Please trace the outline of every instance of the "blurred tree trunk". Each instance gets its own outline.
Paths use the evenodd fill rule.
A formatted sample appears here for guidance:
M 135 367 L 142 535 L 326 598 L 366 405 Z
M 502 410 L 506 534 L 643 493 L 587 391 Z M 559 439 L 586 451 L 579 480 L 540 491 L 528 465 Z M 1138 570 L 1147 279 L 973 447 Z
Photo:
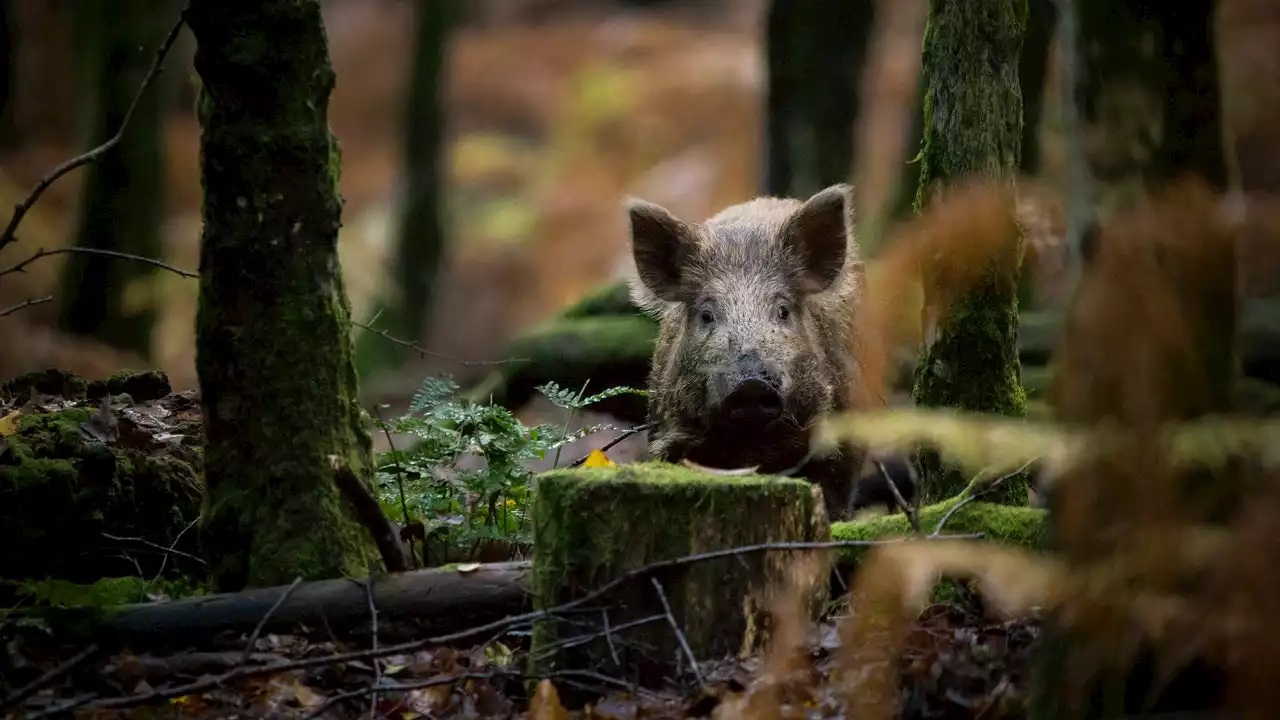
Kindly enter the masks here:
M 158 83 L 142 96 L 121 142 L 86 169 L 74 245 L 81 247 L 110 250 L 154 258 L 162 257 L 160 230 L 165 208 L 163 145 L 163 85 Z M 156 12 L 154 0 L 81 0 L 74 5 L 73 29 L 75 41 L 77 97 L 81 103 L 79 138 L 86 149 L 106 142 L 116 133 L 152 62 L 156 48 L 169 26 L 171 15 Z M 159 270 L 148 265 L 98 255 L 74 254 L 67 257 L 57 294 L 61 328 L 70 332 L 95 337 L 113 345 L 149 356 L 155 313 L 154 288 Z
M 858 113 L 860 76 L 870 38 L 873 0 L 856 0 L 852 2 L 803 2 L 796 0 L 773 0 L 768 6 L 766 22 L 767 89 L 765 126 L 766 140 L 764 192 L 776 196 L 806 197 L 833 183 L 849 181 L 853 160 L 853 125 Z
M 12 147 L 17 143 L 15 119 L 13 115 L 14 74 L 16 67 L 15 36 L 15 22 L 9 0 L 0 0 L 0 150 Z
M 204 195 L 197 330 L 197 367 L 205 415 L 205 505 L 202 515 L 201 542 L 218 590 L 289 583 L 296 574 L 310 580 L 367 574 L 366 560 L 378 557 L 370 538 L 340 499 L 329 460 L 336 455 L 363 478 L 371 471 L 371 441 L 358 404 L 347 300 L 336 248 L 341 218 L 340 151 L 326 119 L 335 78 L 317 0 L 192 0 L 187 18 L 197 41 L 195 68 L 203 84 L 198 101 Z
M 916 205 L 922 208 L 936 189 L 969 176 L 984 175 L 1011 180 L 1019 166 L 1022 129 L 1022 103 L 1018 77 L 1027 0 L 930 0 L 923 50 L 922 81 L 925 86 L 924 137 Z M 954 301 L 946 317 L 933 316 L 937 290 L 925 279 L 924 347 L 917 363 L 912 399 L 921 407 L 948 407 L 1020 417 L 1025 414 L 1025 394 L 1021 385 L 1018 349 L 1017 262 L 1001 258 L 992 261 L 979 283 L 964 296 Z M 921 453 L 923 495 L 929 502 L 953 496 L 966 487 L 967 479 L 942 467 L 934 453 Z M 1002 502 L 1023 503 L 1026 497 L 1025 482 L 1006 481 L 999 496 Z
M 1218 69 L 1212 0 L 1192 0 L 1174 5 L 1143 0 L 1077 0 L 1079 59 L 1064 54 L 1063 62 L 1079 62 L 1079 86 L 1065 90 L 1080 110 L 1083 159 L 1092 176 L 1090 206 L 1094 211 L 1084 244 L 1085 273 L 1099 241 L 1098 224 L 1181 176 L 1194 174 L 1218 191 L 1226 186 Z M 1191 282 L 1181 275 L 1164 278 L 1179 294 L 1183 317 L 1205 362 L 1202 370 L 1177 356 L 1162 357 L 1159 369 L 1117 354 L 1103 367 L 1083 348 L 1092 338 L 1066 339 L 1057 411 L 1060 421 L 1088 426 L 1107 419 L 1152 437 L 1161 423 L 1230 411 L 1234 363 L 1232 350 L 1236 324 L 1234 259 L 1214 251 L 1212 267 L 1200 267 Z M 1042 644 L 1029 716 L 1038 720 L 1058 720 L 1152 713 L 1188 716 L 1222 710 L 1228 688 L 1224 668 L 1200 654 L 1201 645 L 1182 648 L 1174 666 L 1131 626 L 1066 630 L 1049 619 Z M 1054 539 L 1067 561 L 1082 573 L 1096 563 L 1114 563 L 1118 552 L 1132 549 L 1133 535 L 1143 533 L 1142 519 L 1129 508 L 1109 506 L 1081 497 L 1071 507 L 1095 508 L 1086 529 L 1067 524 L 1061 503 L 1050 500 Z M 1161 509 L 1177 504 L 1181 517 L 1160 517 L 1169 521 L 1216 522 L 1229 517 L 1240 500 L 1249 501 L 1237 468 L 1217 476 L 1200 472 L 1177 475 L 1171 488 L 1194 488 L 1194 492 L 1162 501 Z M 1112 477 L 1125 488 L 1138 488 L 1139 476 L 1157 471 L 1135 460 L 1133 449 L 1083 464 L 1058 481 L 1060 488 Z M 1211 613 L 1226 612 L 1219 597 L 1188 599 L 1146 585 L 1153 573 L 1166 574 L 1171 568 L 1148 567 L 1142 576 L 1126 580 L 1124 598 L 1158 595 L 1171 603 L 1204 603 Z M 1197 579 L 1187 576 L 1175 592 L 1198 593 Z M 1175 273 L 1180 258 L 1175 255 L 1152 267 Z M 1088 311 L 1083 291 L 1073 303 L 1083 317 Z M 1126 368 L 1141 366 L 1153 377 L 1141 377 Z M 1096 388 L 1139 387 L 1110 394 Z M 1076 389 L 1095 388 L 1093 393 L 1071 393 L 1066 382 Z M 1116 395 L 1139 396 L 1141 401 L 1122 402 Z M 1121 657 L 1115 644 L 1137 653 Z M 1188 365 L 1198 375 L 1184 377 Z M 1092 608 L 1076 607 L 1082 617 Z M 1134 501 L 1153 506 L 1146 497 Z M 1162 256 L 1158 246 L 1149 255 Z
M 1057 11 L 1053 0 L 1027 0 L 1027 22 L 1019 71 L 1019 80 L 1022 91 L 1024 123 L 1020 148 L 1021 152 L 1020 171 L 1025 175 L 1034 175 L 1040 171 L 1041 152 L 1040 139 L 1048 61 L 1057 20 Z M 1020 272 L 1018 294 L 1019 307 L 1023 310 L 1030 309 L 1035 297 L 1034 272 Z
M 418 0 L 416 7 L 418 23 L 404 123 L 404 166 L 406 190 L 400 223 L 394 275 L 398 292 L 394 298 L 382 298 L 375 314 L 379 317 L 379 327 L 399 337 L 413 342 L 425 337 L 431 313 L 435 286 L 447 245 L 443 187 L 444 125 L 443 99 L 444 67 L 450 30 L 460 13 L 457 0 Z M 407 349 L 366 331 L 357 337 L 357 365 L 363 377 L 382 366 L 399 364 Z

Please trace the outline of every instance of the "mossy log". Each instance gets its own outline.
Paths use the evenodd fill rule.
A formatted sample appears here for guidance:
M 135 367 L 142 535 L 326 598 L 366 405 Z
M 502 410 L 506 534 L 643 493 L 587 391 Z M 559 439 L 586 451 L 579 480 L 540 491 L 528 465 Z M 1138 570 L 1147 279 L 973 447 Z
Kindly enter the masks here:
M 600 315 L 558 320 L 533 330 L 511 342 L 502 356 L 511 361 L 469 390 L 468 396 L 477 401 L 489 401 L 514 409 L 534 398 L 538 386 L 549 381 L 576 390 L 589 381 L 588 392 L 624 385 L 639 388 L 646 386 L 657 326 L 651 319 L 638 315 Z M 642 423 L 646 414 L 645 400 L 642 396 L 622 395 L 603 401 L 592 409 L 613 414 L 627 422 Z
M 539 476 L 534 509 L 534 606 L 540 610 L 583 598 L 606 585 L 648 565 L 696 554 L 775 542 L 828 540 L 830 528 L 819 488 L 802 480 L 758 475 L 730 476 L 706 474 L 676 465 L 656 462 L 616 467 L 552 471 Z M 770 604 L 804 551 L 769 551 L 734 555 L 667 568 L 629 578 L 572 614 L 541 620 L 535 627 L 530 663 L 533 675 L 568 669 L 589 669 L 646 683 L 677 676 L 684 653 L 667 619 L 663 596 L 694 657 L 701 663 L 758 646 L 767 633 Z M 827 598 L 827 573 L 797 578 L 815 616 Z M 598 634 L 594 640 L 566 647 L 565 639 Z M 659 620 L 623 628 L 624 623 L 655 617 Z
M 156 573 L 165 555 L 141 545 L 123 550 L 119 543 L 105 539 L 101 533 L 141 539 L 165 548 L 182 536 L 176 550 L 194 553 L 195 533 L 181 533 L 200 513 L 201 493 L 199 437 L 185 438 L 182 442 L 162 443 L 163 449 L 133 446 L 123 438 L 107 443 L 81 431 L 95 411 L 92 407 L 76 406 L 52 413 L 20 415 L 17 432 L 0 438 L 0 577 L 16 579 L 49 576 L 87 583 L 109 574 Z M 182 558 L 169 557 L 168 567 L 182 566 Z
M 1045 509 L 975 501 L 966 503 L 947 518 L 941 534 L 950 535 L 983 534 L 983 540 L 1018 546 L 1030 550 L 1044 550 L 1047 545 L 1047 514 Z M 910 536 L 914 533 L 905 514 L 896 513 L 889 515 L 878 515 L 864 519 L 832 523 L 831 531 L 832 539 L 842 541 L 868 541 Z M 961 501 L 961 497 L 956 497 L 919 508 L 920 529 L 926 534 L 931 534 L 941 519 Z M 839 549 L 838 561 L 841 566 L 856 566 L 870 548 L 856 546 Z
M 480 565 L 467 568 L 447 567 L 408 571 L 374 578 L 372 594 L 380 619 L 425 621 L 438 628 L 457 628 L 492 621 L 527 610 L 529 602 L 528 580 L 532 563 L 524 561 Z M 251 589 L 239 592 L 192 597 L 165 603 L 141 603 L 109 608 L 100 629 L 112 640 L 128 642 L 131 646 L 208 638 L 225 631 L 240 632 L 252 631 L 290 587 L 286 585 Z M 268 631 L 286 631 L 303 622 L 319 629 L 327 624 L 335 630 L 364 626 L 369 620 L 369 600 L 363 580 L 340 578 L 299 583 L 272 613 L 263 628 Z

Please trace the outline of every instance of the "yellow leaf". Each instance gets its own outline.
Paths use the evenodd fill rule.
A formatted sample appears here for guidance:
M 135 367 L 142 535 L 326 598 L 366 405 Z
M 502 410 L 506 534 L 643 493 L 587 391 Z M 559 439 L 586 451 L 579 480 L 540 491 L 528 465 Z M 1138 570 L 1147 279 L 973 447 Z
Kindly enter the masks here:
M 406 665 L 389 664 L 383 668 L 382 673 L 385 676 L 391 676 L 403 671 L 406 667 Z
M 597 468 L 598 467 L 615 467 L 616 465 L 604 452 L 594 448 L 583 463 L 583 467 Z
M 20 414 L 19 409 L 14 411 L 0 419 L 0 436 L 11 435 L 15 434 L 18 430 L 18 421 Z
M 557 690 L 550 680 L 544 679 L 537 684 L 536 692 L 529 705 L 528 717 L 532 720 L 567 720 L 568 714 L 559 699 Z

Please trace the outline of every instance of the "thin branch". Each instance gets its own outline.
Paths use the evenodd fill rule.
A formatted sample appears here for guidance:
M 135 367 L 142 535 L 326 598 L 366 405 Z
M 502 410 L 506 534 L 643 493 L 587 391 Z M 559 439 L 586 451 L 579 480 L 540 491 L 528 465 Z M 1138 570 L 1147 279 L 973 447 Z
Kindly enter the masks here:
M 185 558 L 196 562 L 202 565 L 207 565 L 207 562 L 201 558 L 183 551 L 177 550 L 172 547 L 167 547 L 139 537 L 127 537 L 117 536 L 104 532 L 99 532 L 103 537 L 107 539 L 119 542 L 135 542 L 160 551 L 166 555 L 170 554 Z
M 908 519 L 910 525 L 916 534 L 922 534 L 918 513 L 913 505 L 908 504 L 885 467 L 879 460 L 873 461 L 879 472 L 887 484 L 890 491 Z
M 173 552 L 183 536 L 200 521 L 199 515 L 180 531 L 168 548 L 166 553 L 162 558 L 160 567 L 152 581 L 153 583 L 160 578 L 166 567 L 169 557 L 169 553 Z
M 385 686 L 375 684 L 333 696 L 304 716 L 303 720 L 322 716 L 331 708 L 344 701 L 358 698 L 368 695 L 373 695 L 375 704 L 378 693 L 383 692 L 402 692 L 433 687 L 448 684 L 462 680 L 490 679 L 505 673 L 487 672 L 472 672 L 468 673 L 460 673 L 414 682 Z
M 672 613 L 670 605 L 660 582 L 656 577 L 649 577 L 663 607 L 667 619 L 674 633 L 681 648 L 690 664 L 692 671 L 700 686 L 706 685 L 698 665 L 698 662 L 684 634 Z
M 600 452 L 606 452 L 628 438 L 640 432 L 647 431 L 651 426 L 650 422 L 632 427 L 617 437 L 611 440 L 599 448 Z M 571 463 L 568 467 L 572 468 L 581 466 L 588 460 L 591 454 L 589 453 Z
M 941 537 L 940 533 L 948 520 L 962 507 L 994 490 L 1007 480 L 1021 473 L 1033 463 L 1041 458 L 1037 457 L 1031 459 L 1015 470 L 996 479 L 979 491 L 971 493 L 951 507 L 939 520 L 934 530 L 929 537 L 931 539 Z
M 0 309 L 0 317 L 4 317 L 30 307 L 43 304 L 48 303 L 53 301 L 53 296 L 45 296 L 45 297 L 29 299 L 16 305 L 4 309 Z
M 94 642 L 70 658 L 6 697 L 0 704 L 0 712 L 16 707 L 39 690 L 55 682 L 60 678 L 66 675 L 85 662 L 99 651 L 99 646 Z
M 414 351 L 422 357 L 431 357 L 459 364 L 466 367 L 489 366 L 520 362 L 528 362 L 528 359 L 520 358 L 515 358 L 492 361 L 476 361 L 460 359 L 446 354 L 428 350 L 415 343 L 395 337 L 387 332 L 356 321 L 350 320 L 352 325 L 378 335 L 391 342 Z
M 272 616 L 302 581 L 302 576 L 296 576 L 292 584 L 279 596 L 274 604 L 263 616 L 259 621 L 248 640 L 242 656 L 241 663 L 246 663 L 251 655 L 255 644 L 266 624 Z
M 106 256 L 137 262 L 166 270 L 186 278 L 199 279 L 199 274 L 170 265 L 162 261 L 134 254 L 111 250 L 77 246 L 47 250 L 42 248 L 29 257 L 8 268 L 0 269 L 0 276 L 24 271 L 27 266 L 42 258 L 62 254 L 84 254 Z
M 162 69 L 163 61 L 171 48 L 184 24 L 185 7 L 158 49 L 149 69 L 125 114 L 114 136 L 104 143 L 89 151 L 65 162 L 40 180 L 25 199 L 15 206 L 13 214 L 4 230 L 0 234 L 0 250 L 15 241 L 17 228 L 26 214 L 43 193 L 55 182 L 64 175 L 77 168 L 96 161 L 103 155 L 119 144 L 143 95 L 153 83 Z
M 243 666 L 229 672 L 190 683 L 117 698 L 83 699 L 52 708 L 31 717 L 55 716 L 83 706 L 101 709 L 120 709 L 207 691 L 239 679 L 269 675 L 292 670 L 302 670 L 353 661 L 365 661 L 397 654 L 412 653 L 429 647 L 445 645 L 513 626 L 526 624 L 566 613 L 603 597 L 617 588 L 640 577 L 665 570 L 737 555 L 778 550 L 823 550 L 858 547 L 870 547 L 903 542 L 905 537 L 881 540 L 809 541 L 768 543 L 724 549 L 657 562 L 629 571 L 578 598 L 548 609 L 531 611 L 456 632 L 382 647 L 376 651 L 366 650 L 332 654 L 255 667 Z M 949 540 L 982 539 L 982 533 L 947 535 L 927 538 Z

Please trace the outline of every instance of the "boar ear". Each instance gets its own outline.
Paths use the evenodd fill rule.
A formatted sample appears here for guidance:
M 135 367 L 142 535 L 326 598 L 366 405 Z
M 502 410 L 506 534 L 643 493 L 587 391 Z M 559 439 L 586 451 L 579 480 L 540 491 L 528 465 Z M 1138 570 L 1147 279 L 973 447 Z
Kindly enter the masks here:
M 680 299 L 681 282 L 684 266 L 695 249 L 695 236 L 691 227 L 662 206 L 637 198 L 628 198 L 625 203 L 630 221 L 630 243 L 638 277 L 645 289 L 658 299 L 665 301 L 676 301 Z
M 797 255 L 801 263 L 801 291 L 806 292 L 819 292 L 828 288 L 841 275 L 847 255 L 852 209 L 851 185 L 836 184 L 818 192 L 811 197 L 787 219 L 780 232 L 780 241 Z

